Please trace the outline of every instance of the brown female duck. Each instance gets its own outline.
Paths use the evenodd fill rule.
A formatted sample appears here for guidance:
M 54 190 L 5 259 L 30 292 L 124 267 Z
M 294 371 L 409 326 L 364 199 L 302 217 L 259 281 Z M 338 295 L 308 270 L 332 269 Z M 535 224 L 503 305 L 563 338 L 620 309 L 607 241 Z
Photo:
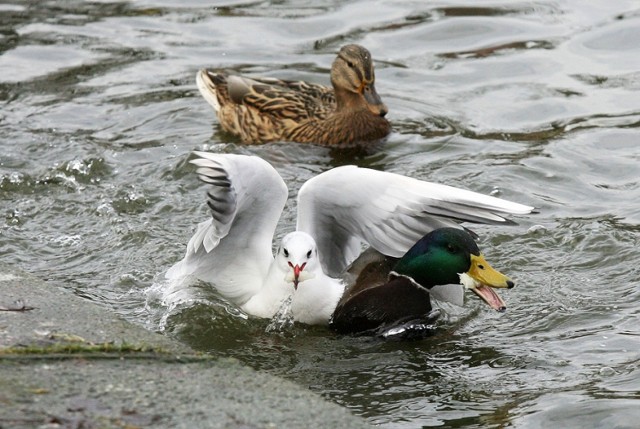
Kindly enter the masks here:
M 202 95 L 216 111 L 221 126 L 227 131 L 238 136 L 246 143 L 261 143 L 273 141 L 289 141 L 339 147 L 351 146 L 381 139 L 388 135 L 391 128 L 389 123 L 384 117 L 388 110 L 375 89 L 375 79 L 373 63 L 369 51 L 361 46 L 353 44 L 341 48 L 331 68 L 331 81 L 333 88 L 311 83 L 270 78 L 249 78 L 233 75 L 227 75 L 203 69 L 197 73 L 197 85 Z

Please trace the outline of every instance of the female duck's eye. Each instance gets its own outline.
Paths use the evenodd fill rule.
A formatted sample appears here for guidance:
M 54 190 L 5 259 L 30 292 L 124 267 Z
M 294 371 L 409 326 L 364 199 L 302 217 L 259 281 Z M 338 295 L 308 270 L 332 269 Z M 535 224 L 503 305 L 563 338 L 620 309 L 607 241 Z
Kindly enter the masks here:
M 287 257 L 289 256 L 289 253 L 287 249 L 285 248 L 284 247 L 283 252 L 284 256 Z
M 307 258 L 310 258 L 312 254 L 312 250 L 309 250 L 307 253 Z
M 354 63 L 353 63 L 349 61 L 347 61 L 347 65 L 351 68 L 354 68 Z

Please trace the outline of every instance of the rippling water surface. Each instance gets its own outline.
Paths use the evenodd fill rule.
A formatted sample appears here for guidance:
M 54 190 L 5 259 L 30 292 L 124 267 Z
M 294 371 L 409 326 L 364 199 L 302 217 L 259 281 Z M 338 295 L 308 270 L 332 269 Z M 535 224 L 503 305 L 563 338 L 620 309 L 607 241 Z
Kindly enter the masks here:
M 637 428 L 640 415 L 640 239 L 640 3 L 636 1 L 437 1 L 210 2 L 150 1 L 129 2 L 11 1 L 0 3 L 0 196 L 0 250 L 3 260 L 59 284 L 152 330 L 158 330 L 214 355 L 232 356 L 253 367 L 287 377 L 385 428 L 447 427 L 454 428 Z M 516 288 L 503 294 L 510 309 L 504 314 L 493 313 L 471 297 L 465 309 L 451 309 L 433 337 L 412 343 L 336 337 L 324 329 L 296 326 L 271 332 L 268 321 L 247 319 L 203 287 L 194 305 L 167 310 L 154 299 L 153 283 L 181 256 L 196 224 L 207 217 L 203 187 L 187 162 L 195 149 L 260 155 L 272 163 L 287 181 L 292 197 L 306 179 L 333 166 L 352 163 L 488 193 L 538 207 L 539 214 L 520 218 L 516 227 L 477 226 L 482 248 L 492 264 L 518 281 Z M 351 41 L 368 46 L 376 61 L 377 88 L 389 108 L 395 132 L 379 150 L 357 154 L 286 143 L 246 146 L 221 131 L 213 114 L 194 86 L 195 71 L 204 66 L 251 74 L 295 78 L 327 83 L 330 64 L 340 46 Z M 278 230 L 279 237 L 294 227 L 295 207 L 290 202 Z

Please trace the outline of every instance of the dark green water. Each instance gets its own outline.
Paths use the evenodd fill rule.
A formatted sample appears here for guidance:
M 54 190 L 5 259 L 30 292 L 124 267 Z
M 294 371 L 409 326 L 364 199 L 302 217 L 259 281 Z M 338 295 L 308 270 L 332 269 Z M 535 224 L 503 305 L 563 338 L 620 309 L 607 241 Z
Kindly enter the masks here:
M 640 1 L 440 2 L 327 1 L 317 2 L 172 2 L 3 1 L 0 5 L 0 249 L 2 260 L 60 284 L 138 324 L 161 331 L 215 355 L 232 356 L 253 367 L 290 378 L 385 428 L 637 428 L 640 410 Z M 518 219 L 518 227 L 474 227 L 489 262 L 515 279 L 518 287 L 502 294 L 510 309 L 504 314 L 493 313 L 471 297 L 465 309 L 452 309 L 432 339 L 403 343 L 336 337 L 323 329 L 298 326 L 278 333 L 267 333 L 267 321 L 245 319 L 204 289 L 195 305 L 167 310 L 154 299 L 154 284 L 181 255 L 196 224 L 207 216 L 203 189 L 187 162 L 192 149 L 260 155 L 272 163 L 288 182 L 292 197 L 305 180 L 333 166 L 353 163 L 492 194 L 538 207 L 539 214 Z M 348 154 L 295 144 L 244 146 L 221 132 L 211 110 L 195 89 L 195 71 L 206 66 L 253 74 L 328 82 L 328 69 L 339 46 L 353 41 L 369 48 L 376 61 L 377 88 L 389 108 L 395 132 L 379 150 L 364 154 Z M 294 228 L 295 207 L 290 201 L 278 232 L 280 236 Z

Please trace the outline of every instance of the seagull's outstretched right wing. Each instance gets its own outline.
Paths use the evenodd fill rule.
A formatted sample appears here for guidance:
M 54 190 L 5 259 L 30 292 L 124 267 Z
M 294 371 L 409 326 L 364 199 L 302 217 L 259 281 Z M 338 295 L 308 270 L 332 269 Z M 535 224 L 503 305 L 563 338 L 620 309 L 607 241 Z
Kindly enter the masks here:
M 270 164 L 258 157 L 241 155 L 193 152 L 198 157 L 190 162 L 198 167 L 196 172 L 201 180 L 209 185 L 207 192 L 207 203 L 211 211 L 211 218 L 199 224 L 195 233 L 188 243 L 185 258 L 167 271 L 166 277 L 170 279 L 193 276 L 213 284 L 224 297 L 240 306 L 258 291 L 273 259 L 272 246 L 273 235 L 288 195 L 287 187 L 278 173 Z

